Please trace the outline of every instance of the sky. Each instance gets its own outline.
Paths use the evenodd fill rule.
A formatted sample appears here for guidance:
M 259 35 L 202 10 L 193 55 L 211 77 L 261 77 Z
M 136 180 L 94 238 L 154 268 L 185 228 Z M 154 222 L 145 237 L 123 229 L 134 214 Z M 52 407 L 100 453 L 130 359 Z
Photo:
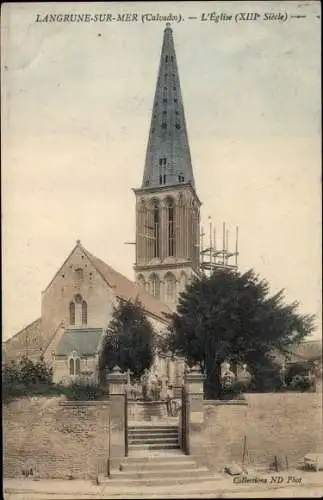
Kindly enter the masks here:
M 2 4 L 1 28 L 2 44 L 2 274 L 3 340 L 41 316 L 41 294 L 79 239 L 85 248 L 133 280 L 134 247 L 124 243 L 135 239 L 135 199 L 132 189 L 141 185 L 154 94 L 165 21 L 142 21 L 142 14 L 181 15 L 182 21 L 172 24 L 197 192 L 202 202 L 201 215 L 206 228 L 210 217 L 219 233 L 225 220 L 233 243 L 235 226 L 239 226 L 239 267 L 242 272 L 251 268 L 270 281 L 272 293 L 284 287 L 287 301 L 300 301 L 300 312 L 317 314 L 317 327 L 314 337 L 321 337 L 321 189 L 320 6 L 318 2 L 211 2 Z M 137 13 L 139 22 L 35 22 L 48 14 L 73 13 Z M 260 12 L 259 20 L 235 22 L 235 15 L 241 12 Z M 232 21 L 201 21 L 211 13 L 232 15 Z M 264 13 L 288 13 L 286 22 L 264 20 Z

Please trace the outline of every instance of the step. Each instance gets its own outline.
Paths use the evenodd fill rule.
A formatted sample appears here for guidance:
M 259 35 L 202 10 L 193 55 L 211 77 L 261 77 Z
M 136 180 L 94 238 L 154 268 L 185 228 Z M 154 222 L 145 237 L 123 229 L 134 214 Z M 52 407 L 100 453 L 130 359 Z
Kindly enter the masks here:
M 128 436 L 141 436 L 143 437 L 151 435 L 157 435 L 164 436 L 173 435 L 177 435 L 180 433 L 176 430 L 165 430 L 165 431 L 161 429 L 160 430 L 156 430 L 152 429 L 153 430 L 138 431 L 134 431 L 128 432 Z
M 177 445 L 179 444 L 177 439 L 148 439 L 144 440 L 133 440 L 129 441 L 129 445 L 130 447 L 136 445 L 155 445 L 153 444 L 160 445 L 165 445 L 172 444 Z
M 110 484 L 114 486 L 151 486 L 162 486 L 174 484 L 182 484 L 184 485 L 190 483 L 202 483 L 208 481 L 219 481 L 219 478 L 213 477 L 209 473 L 207 476 L 202 474 L 197 477 L 178 477 L 178 476 L 167 478 L 164 477 L 160 478 L 123 478 L 118 475 L 116 476 L 111 475 L 111 478 L 104 478 L 101 484 Z
M 142 440 L 151 439 L 160 439 L 158 440 L 165 439 L 178 439 L 180 434 L 176 433 L 167 433 L 159 432 L 161 433 L 156 433 L 150 432 L 152 433 L 142 433 L 144 434 L 138 433 L 134 433 L 128 434 L 128 440 L 135 440 L 133 439 L 144 441 Z
M 173 459 L 168 461 L 159 461 L 158 460 L 156 464 L 155 461 L 146 461 L 148 462 L 141 461 L 127 462 L 122 464 L 122 471 L 126 472 L 131 471 L 136 471 L 138 470 L 143 471 L 148 470 L 152 471 L 156 470 L 171 471 L 176 469 L 177 470 L 184 468 L 191 468 L 196 469 L 198 466 L 195 461 L 187 460 L 174 461 Z
M 124 458 L 123 464 L 134 463 L 138 463 L 142 464 L 149 463 L 160 464 L 173 462 L 178 463 L 185 461 L 195 462 L 192 458 L 192 456 L 184 454 L 180 449 L 173 449 L 169 450 L 158 450 L 152 451 L 148 454 L 144 451 L 138 450 L 137 454 L 132 454 L 129 456 Z
M 174 433 L 174 432 L 178 433 L 178 427 L 151 427 L 147 430 L 146 428 L 142 429 L 139 427 L 134 428 L 136 429 L 130 428 L 128 428 L 128 434 L 147 434 L 151 432 L 157 433 L 158 432 L 165 434 L 169 432 Z
M 209 469 L 196 467 L 194 468 L 178 468 L 171 470 L 159 469 L 161 470 L 142 470 L 140 469 L 136 470 L 112 471 L 112 478 L 132 479 L 143 479 L 148 480 L 157 478 L 166 479 L 167 483 L 170 478 L 198 478 L 204 477 L 206 479 L 212 478 L 211 477 Z
M 129 439 L 137 439 L 158 438 L 171 438 L 173 437 L 178 438 L 178 432 L 164 432 L 160 431 L 162 432 L 149 432 L 141 433 L 139 432 L 129 433 L 128 436 Z
M 161 423 L 154 425 L 153 424 L 147 425 L 147 423 L 144 423 L 139 425 L 133 426 L 134 425 L 128 426 L 128 431 L 130 432 L 137 431 L 141 432 L 150 431 L 178 431 L 178 426 L 176 425 L 163 424 Z
M 129 447 L 129 451 L 144 450 L 151 450 L 176 449 L 180 449 L 180 447 L 178 443 L 151 443 L 147 444 L 130 444 Z

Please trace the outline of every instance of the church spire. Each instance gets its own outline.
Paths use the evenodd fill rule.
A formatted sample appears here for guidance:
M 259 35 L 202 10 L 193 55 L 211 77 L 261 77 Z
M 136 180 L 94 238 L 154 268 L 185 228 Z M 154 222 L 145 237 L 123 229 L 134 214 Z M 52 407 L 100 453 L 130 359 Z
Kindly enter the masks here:
M 158 76 L 154 101 L 148 142 L 142 188 L 159 187 L 165 185 L 172 186 L 189 182 L 195 188 L 192 166 L 181 91 L 172 31 L 169 23 L 167 22 L 164 34 Z

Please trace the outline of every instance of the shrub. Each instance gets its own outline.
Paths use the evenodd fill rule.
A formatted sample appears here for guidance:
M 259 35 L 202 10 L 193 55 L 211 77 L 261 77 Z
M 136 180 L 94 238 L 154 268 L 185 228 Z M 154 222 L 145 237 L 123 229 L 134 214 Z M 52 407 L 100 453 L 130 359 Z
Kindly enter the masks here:
M 13 398 L 26 396 L 41 395 L 51 395 L 58 394 L 59 392 L 52 382 L 52 370 L 41 357 L 39 361 L 34 362 L 26 357 L 24 357 L 17 363 L 13 361 L 2 368 L 2 382 L 3 398 L 5 402 Z
M 221 394 L 220 399 L 226 400 L 235 399 L 245 399 L 243 395 L 243 394 L 247 389 L 249 385 L 248 381 L 242 380 L 231 380 L 229 383 L 229 380 L 224 379 L 223 384 L 222 382 Z
M 304 375 L 296 374 L 292 379 L 289 385 L 290 390 L 301 391 L 310 391 L 314 389 L 314 383 L 313 379 L 309 376 L 308 375 Z
M 104 393 L 102 388 L 100 386 L 91 384 L 87 382 L 80 381 L 75 382 L 70 384 L 66 386 L 60 386 L 60 393 L 65 395 L 68 400 L 75 400 L 80 401 L 95 400 L 99 399 Z

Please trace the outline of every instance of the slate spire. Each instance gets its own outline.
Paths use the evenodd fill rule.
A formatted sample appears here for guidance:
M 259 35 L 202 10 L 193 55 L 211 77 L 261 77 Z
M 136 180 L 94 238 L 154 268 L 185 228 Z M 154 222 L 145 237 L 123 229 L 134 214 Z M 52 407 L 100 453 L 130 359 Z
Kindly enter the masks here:
M 165 185 L 171 186 L 190 182 L 193 188 L 195 188 L 192 166 L 182 98 L 172 30 L 168 22 L 165 28 L 153 108 L 143 177 L 142 188 L 159 187 Z

